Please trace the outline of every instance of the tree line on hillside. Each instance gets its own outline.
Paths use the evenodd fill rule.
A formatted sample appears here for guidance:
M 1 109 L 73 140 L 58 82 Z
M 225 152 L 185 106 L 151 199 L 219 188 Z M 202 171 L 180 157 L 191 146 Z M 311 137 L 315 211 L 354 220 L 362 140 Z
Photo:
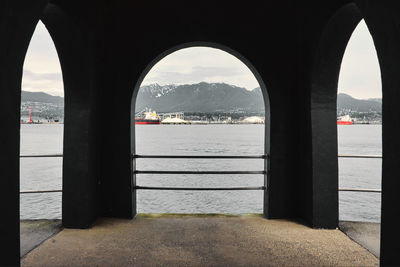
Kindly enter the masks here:
M 249 91 L 244 88 L 222 83 L 209 83 L 201 82 L 201 83 L 185 85 L 163 85 L 154 84 L 142 86 L 138 92 L 136 104 L 136 113 L 148 109 L 156 110 L 158 112 L 184 112 L 188 115 L 201 116 L 205 115 L 209 117 L 219 115 L 228 116 L 234 118 L 249 115 L 260 116 L 264 114 L 264 102 L 262 93 L 259 87 Z M 33 114 L 44 117 L 49 115 L 54 116 L 58 115 L 63 116 L 64 101 L 63 97 L 49 95 L 43 92 L 32 92 L 22 91 L 21 99 L 22 103 L 21 112 L 26 116 L 29 103 L 35 103 L 41 107 L 32 111 Z M 368 99 L 366 100 L 356 99 L 346 94 L 338 94 L 337 101 L 337 105 L 338 115 L 346 114 L 350 114 L 361 117 L 375 117 L 381 115 L 382 107 L 382 99 Z

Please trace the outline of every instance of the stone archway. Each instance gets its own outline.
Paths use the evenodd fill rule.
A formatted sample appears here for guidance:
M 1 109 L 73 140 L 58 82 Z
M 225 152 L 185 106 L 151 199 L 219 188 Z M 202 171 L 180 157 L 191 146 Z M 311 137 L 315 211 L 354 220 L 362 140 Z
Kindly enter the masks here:
M 363 17 L 373 38 L 381 70 L 383 104 L 382 147 L 382 197 L 381 220 L 381 265 L 385 266 L 396 265 L 398 261 L 397 252 L 400 248 L 397 241 L 400 236 L 400 229 L 396 226 L 400 213 L 396 205 L 400 200 L 398 192 L 400 185 L 399 179 L 394 178 L 400 176 L 400 166 L 398 162 L 400 155 L 400 142 L 398 138 L 400 134 L 400 109 L 397 103 L 400 98 L 398 87 L 400 83 L 400 78 L 398 64 L 400 60 L 400 46 L 398 30 L 396 26 L 400 21 L 398 15 L 399 8 L 398 4 L 387 4 L 370 1 L 368 5 L 357 2 L 342 7 L 332 16 L 320 37 L 313 63 L 313 68 L 311 82 L 311 107 L 312 159 L 313 195 L 314 227 L 335 227 L 338 221 L 337 148 L 336 115 L 336 103 L 337 85 L 341 61 L 348 41 L 352 33 Z M 323 210 L 334 210 L 327 213 Z
M 269 96 L 264 82 L 259 74 L 252 64 L 243 56 L 239 53 L 223 45 L 211 42 L 189 42 L 169 49 L 159 55 L 149 63 L 141 75 L 134 88 L 131 104 L 131 118 L 135 118 L 135 112 L 136 98 L 141 84 L 145 77 L 156 63 L 157 63 L 168 55 L 181 49 L 195 47 L 205 47 L 218 49 L 236 57 L 249 68 L 256 78 L 260 86 L 264 98 L 265 114 L 264 152 L 265 155 L 270 155 L 270 130 L 271 126 Z M 135 124 L 131 122 L 131 154 L 135 156 L 136 151 Z M 268 195 L 267 191 L 264 191 L 264 213 L 267 217 L 268 211 L 268 206 L 267 208 L 268 201 L 267 197 Z M 133 195 L 135 215 L 136 213 L 136 190 L 135 189 Z M 264 160 L 265 162 L 264 166 L 267 170 L 269 167 L 269 157 Z M 132 158 L 132 174 L 136 164 L 134 158 Z M 136 177 L 133 173 L 133 186 L 136 186 Z M 268 174 L 265 174 L 265 184 L 267 185 L 269 181 L 267 178 Z
M 95 183 L 93 175 L 89 172 L 90 161 L 93 165 L 94 154 L 89 155 L 90 141 L 87 130 L 91 127 L 90 114 L 93 104 L 93 91 L 94 85 L 90 80 L 94 72 L 94 57 L 87 48 L 93 40 L 92 34 L 87 33 L 88 29 L 76 24 L 73 18 L 59 6 L 42 1 L 33 1 L 21 3 L 7 3 L 4 12 L 9 14 L 0 29 L 5 41 L 0 43 L 0 103 L 2 107 L 3 115 L 7 118 L 3 123 L 4 129 L 0 134 L 2 142 L 0 154 L 0 167 L 2 174 L 0 185 L 2 192 L 0 196 L 5 219 L 2 224 L 2 241 L 7 244 L 4 249 L 1 263 L 12 266 L 18 266 L 20 261 L 19 208 L 19 160 L 21 85 L 24 60 L 34 30 L 39 20 L 44 23 L 52 38 L 59 56 L 65 91 L 65 123 L 69 125 L 64 133 L 63 186 L 63 226 L 82 228 L 88 227 L 97 215 L 95 205 L 94 190 L 89 188 Z M 78 144 L 79 152 L 75 153 Z M 79 183 L 83 187 L 75 187 Z
M 317 49 L 314 55 L 311 80 L 311 115 L 312 151 L 312 181 L 313 185 L 312 202 L 313 207 L 312 226 L 319 228 L 336 228 L 338 225 L 338 171 L 337 148 L 336 102 L 338 80 L 342 58 L 349 39 L 352 33 L 362 17 L 360 12 L 355 4 L 349 4 L 338 11 L 331 19 L 326 26 L 319 40 Z

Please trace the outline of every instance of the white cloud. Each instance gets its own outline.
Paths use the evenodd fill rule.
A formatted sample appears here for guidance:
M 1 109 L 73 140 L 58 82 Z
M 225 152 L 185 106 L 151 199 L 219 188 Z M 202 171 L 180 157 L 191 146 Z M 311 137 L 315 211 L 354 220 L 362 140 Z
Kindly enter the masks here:
M 62 96 L 64 95 L 61 69 L 57 53 L 53 42 L 48 32 L 43 23 L 39 22 L 34 33 L 27 52 L 24 64 L 22 86 L 22 90 L 38 92 L 39 91 L 45 92 L 53 95 Z
M 204 47 L 192 47 L 179 50 L 167 56 L 161 60 L 153 67 L 145 78 L 143 84 L 155 83 L 164 84 L 189 84 L 203 81 L 210 82 L 223 82 L 250 89 L 260 86 L 253 74 L 244 63 L 232 55 L 219 49 Z M 339 81 L 338 92 L 347 93 L 358 98 L 364 98 L 381 97 L 381 85 L 380 70 L 374 45 L 366 25 L 363 20 L 355 30 L 350 40 L 343 59 Z M 52 40 L 44 25 L 39 22 L 31 41 L 25 60 L 22 86 L 23 90 L 32 91 L 43 91 L 55 95 L 64 96 L 61 70 L 57 53 Z
M 167 84 L 186 84 L 197 83 L 202 81 L 211 82 L 223 82 L 246 88 L 250 91 L 259 85 L 254 75 L 244 63 L 234 56 L 222 50 L 208 47 L 191 47 L 182 49 L 168 55 L 161 60 L 149 71 L 142 84 L 158 83 L 162 85 Z
M 382 97 L 382 90 L 380 68 L 374 44 L 366 24 L 364 20 L 362 20 L 353 33 L 347 47 L 343 58 L 339 80 L 338 89 L 338 93 L 345 93 L 357 98 L 365 99 L 366 98 L 378 98 Z

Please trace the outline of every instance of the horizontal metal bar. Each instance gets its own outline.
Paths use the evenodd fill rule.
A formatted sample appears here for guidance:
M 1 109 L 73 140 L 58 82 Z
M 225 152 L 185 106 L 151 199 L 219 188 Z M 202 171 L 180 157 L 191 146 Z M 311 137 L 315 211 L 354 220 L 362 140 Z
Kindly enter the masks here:
M 266 174 L 266 172 L 264 171 L 145 171 L 137 170 L 133 172 L 136 174 L 226 174 Z
M 29 194 L 44 193 L 51 193 L 62 192 L 62 190 L 60 189 L 56 190 L 45 190 L 29 191 L 20 191 L 20 194 Z
M 20 155 L 20 158 L 42 158 L 57 157 L 63 157 L 63 154 L 39 154 L 37 155 Z
M 216 188 L 201 188 L 181 187 L 156 187 L 140 186 L 136 186 L 135 189 L 142 190 L 175 190 L 180 191 L 184 190 L 191 191 L 219 191 L 238 190 L 265 190 L 266 188 L 265 186 L 253 187 L 232 187 L 220 188 L 222 187 Z
M 353 155 L 343 154 L 339 154 L 338 157 L 341 158 L 382 158 L 382 155 Z
M 339 190 L 337 191 L 344 192 L 367 192 L 376 193 L 380 193 L 383 191 L 380 189 L 371 189 L 355 188 L 339 188 Z
M 149 158 L 170 159 L 263 159 L 267 158 L 267 155 L 239 156 L 232 156 L 228 155 L 224 156 L 211 156 L 203 155 L 205 156 L 199 155 L 133 155 L 134 158 Z

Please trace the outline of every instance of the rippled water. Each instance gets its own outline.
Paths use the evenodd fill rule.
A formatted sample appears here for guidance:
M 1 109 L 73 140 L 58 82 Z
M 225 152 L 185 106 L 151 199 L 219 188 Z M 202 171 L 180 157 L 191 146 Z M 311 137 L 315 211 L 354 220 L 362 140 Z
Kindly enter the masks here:
M 137 154 L 180 155 L 263 155 L 264 125 L 139 125 L 137 129 Z M 263 202 L 262 191 L 158 191 L 144 190 L 138 192 L 138 212 L 225 213 L 261 213 Z M 263 175 L 142 175 L 137 176 L 137 185 L 148 186 L 209 187 L 263 186 Z M 263 160 L 192 159 L 138 159 L 137 170 L 263 170 Z M 21 189 L 25 190 L 61 188 L 62 160 L 55 158 L 35 159 L 21 159 Z M 339 126 L 339 154 L 381 154 L 381 126 L 373 125 L 354 125 L 352 126 Z M 62 153 L 62 137 L 63 125 L 21 125 L 21 154 L 29 154 Z M 380 188 L 381 160 L 371 159 L 339 159 L 340 187 Z M 347 220 L 380 221 L 380 194 L 341 192 L 340 197 L 340 219 Z M 61 218 L 61 193 L 51 193 L 53 194 L 21 195 L 21 218 Z
M 356 125 L 346 126 L 338 126 L 338 153 L 340 154 L 382 155 L 382 150 L 381 125 Z M 339 161 L 339 186 L 349 188 L 357 187 L 359 188 L 380 189 L 381 185 L 382 159 L 357 159 L 341 158 Z M 364 221 L 371 221 L 376 222 L 380 221 L 381 193 L 340 192 L 339 197 L 339 216 L 341 220 Z
M 20 186 L 21 190 L 37 190 L 60 189 L 62 184 L 62 158 L 20 158 Z M 33 125 L 21 125 L 21 155 L 44 154 L 62 154 L 63 141 L 63 125 L 51 124 L 53 125 L 39 124 Z M 61 193 L 52 193 L 48 194 L 25 194 L 20 196 L 20 215 L 21 219 L 57 218 L 61 218 Z
M 137 127 L 137 154 L 158 155 L 263 155 L 264 125 L 156 125 L 152 126 L 142 125 Z M 219 213 L 262 213 L 262 191 L 154 191 L 144 190 L 138 192 L 137 201 L 138 212 Z M 264 182 L 264 175 L 138 175 L 137 180 L 137 185 L 187 187 L 229 187 L 252 186 L 262 186 Z M 143 170 L 178 170 L 230 171 L 263 170 L 264 164 L 262 159 L 255 160 L 223 159 L 139 159 L 136 169 Z

